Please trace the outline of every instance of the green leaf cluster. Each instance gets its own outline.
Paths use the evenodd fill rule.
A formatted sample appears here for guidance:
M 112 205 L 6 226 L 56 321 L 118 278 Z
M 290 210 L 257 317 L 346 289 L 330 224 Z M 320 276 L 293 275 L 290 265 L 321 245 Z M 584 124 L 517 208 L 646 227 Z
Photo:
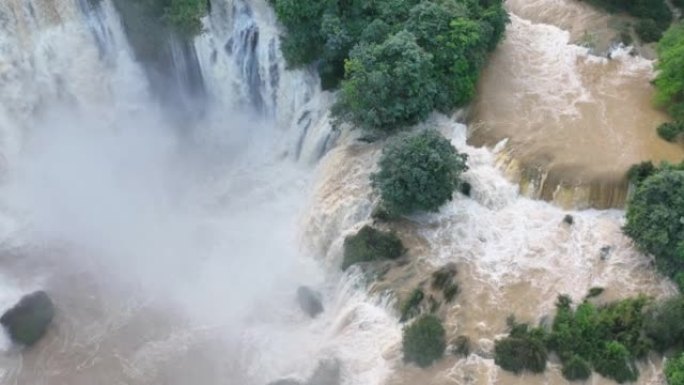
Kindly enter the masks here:
M 417 133 L 401 136 L 384 148 L 379 164 L 379 171 L 371 176 L 372 185 L 380 195 L 383 207 L 392 215 L 401 215 L 424 211 L 435 212 L 442 205 L 451 199 L 453 193 L 459 186 L 461 182 L 461 174 L 467 170 L 466 155 L 458 153 L 451 143 L 435 130 L 423 130 Z
M 672 13 L 667 4 L 664 0 L 586 0 L 591 4 L 605 9 L 611 12 L 625 12 L 638 19 L 635 29 L 644 42 L 648 42 L 657 41 L 663 32 L 668 28 L 673 17 Z
M 680 355 L 669 360 L 667 362 L 665 366 L 665 373 L 667 381 L 669 385 L 684 385 L 684 354 L 680 354 Z

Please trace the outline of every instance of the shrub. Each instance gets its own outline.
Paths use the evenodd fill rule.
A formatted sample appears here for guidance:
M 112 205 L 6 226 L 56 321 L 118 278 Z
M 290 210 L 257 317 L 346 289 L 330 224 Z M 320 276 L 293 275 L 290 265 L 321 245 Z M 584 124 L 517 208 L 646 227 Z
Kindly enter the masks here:
M 664 371 L 669 385 L 684 385 L 684 353 L 677 356 L 667 361 Z
M 525 370 L 535 373 L 541 373 L 546 369 L 547 351 L 542 341 L 528 336 L 514 337 L 508 337 L 495 341 L 495 363 L 503 369 L 517 374 Z
M 645 297 L 633 298 L 598 307 L 586 301 L 573 310 L 571 300 L 566 296 L 560 296 L 556 304 L 557 312 L 548 340 L 548 347 L 557 353 L 565 367 L 564 371 L 572 372 L 573 377 L 578 371 L 578 358 L 593 366 L 596 371 L 619 382 L 628 380 L 638 375 L 633 364 L 634 359 L 642 357 L 647 353 L 651 345 L 643 334 L 645 319 L 643 310 L 648 302 Z
M 361 262 L 366 262 L 387 259 L 395 259 L 400 257 L 406 251 L 400 239 L 394 233 L 381 231 L 369 226 L 364 226 L 357 234 L 346 237 L 344 241 L 344 257 L 341 270 L 345 270 L 352 265 Z
M 457 189 L 460 183 L 460 176 L 467 168 L 465 155 L 459 154 L 449 142 L 435 130 L 425 130 L 416 134 L 405 136 L 392 143 L 385 148 L 379 163 L 380 170 L 371 177 L 373 187 L 379 192 L 385 208 L 392 214 L 397 215 L 409 214 L 419 211 L 437 211 L 439 207 L 452 198 L 453 191 Z
M 567 379 L 571 381 L 580 381 L 588 379 L 591 375 L 592 370 L 589 364 L 585 360 L 578 356 L 574 354 L 570 359 L 563 363 L 562 372 L 563 376 Z
M 454 283 L 450 283 L 444 288 L 443 293 L 446 302 L 448 303 L 453 301 L 453 300 L 459 292 L 460 290 L 458 284 Z
M 634 364 L 629 352 L 625 346 L 615 341 L 611 341 L 605 345 L 603 350 L 594 361 L 594 367 L 596 371 L 605 377 L 614 379 L 616 382 L 621 383 L 635 381 L 638 377 L 638 370 Z
M 641 183 L 628 203 L 626 216 L 627 222 L 623 229 L 626 234 L 631 237 L 639 248 L 655 256 L 658 268 L 666 274 L 673 277 L 684 268 L 684 224 L 682 220 L 684 216 L 684 171 L 666 167 Z
M 659 59 L 656 65 L 658 72 L 655 82 L 656 90 L 656 103 L 662 107 L 666 107 L 673 118 L 680 121 L 684 121 L 684 71 L 680 70 L 684 67 L 684 24 L 680 23 L 671 27 L 664 35 L 658 44 L 657 48 Z
M 644 330 L 646 334 L 652 341 L 655 349 L 662 352 L 671 348 L 682 348 L 684 341 L 684 309 L 684 298 L 680 295 L 658 303 L 651 307 L 647 313 Z
M 641 19 L 636 23 L 635 27 L 635 31 L 640 38 L 643 42 L 648 43 L 658 41 L 662 37 L 663 33 L 663 29 L 657 24 L 655 20 L 651 19 Z
M 334 115 L 339 119 L 350 122 L 364 129 L 389 131 L 415 124 L 425 119 L 434 108 L 434 101 L 437 91 L 432 56 L 419 47 L 412 33 L 402 31 L 387 38 L 382 44 L 362 44 L 353 49 L 345 66 L 346 79 L 343 83 L 339 97 L 333 108 Z
M 657 131 L 658 135 L 663 139 L 669 142 L 675 142 L 684 130 L 684 123 L 680 122 L 666 122 L 657 127 Z
M 421 367 L 427 367 L 442 357 L 446 348 L 445 335 L 446 334 L 441 322 L 438 318 L 432 315 L 424 315 L 403 330 L 403 346 L 404 360 L 407 362 L 412 362 Z
M 657 170 L 651 161 L 645 161 L 638 164 L 631 166 L 627 173 L 627 177 L 629 181 L 635 185 L 638 185 L 650 176 L 654 174 Z
M 419 287 L 413 290 L 410 295 L 403 303 L 401 307 L 401 316 L 400 321 L 404 322 L 420 314 L 420 305 L 423 300 L 425 296 L 423 291 Z

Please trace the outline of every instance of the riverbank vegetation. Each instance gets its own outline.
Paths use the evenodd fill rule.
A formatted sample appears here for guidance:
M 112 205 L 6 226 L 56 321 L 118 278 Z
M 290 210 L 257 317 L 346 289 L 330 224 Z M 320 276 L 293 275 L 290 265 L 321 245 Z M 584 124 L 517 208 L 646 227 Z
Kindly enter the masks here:
M 682 220 L 684 216 L 684 165 L 677 166 L 665 164 L 658 169 L 654 169 L 637 187 L 627 206 L 626 218 L 627 222 L 624 227 L 625 234 L 632 238 L 639 249 L 654 256 L 658 269 L 666 275 L 674 279 L 680 286 L 684 285 L 684 224 Z
M 662 351 L 680 349 L 684 330 L 680 322 L 684 314 L 684 299 L 680 296 L 659 302 L 644 297 L 630 298 L 599 306 L 586 299 L 575 307 L 569 297 L 561 295 L 557 300 L 555 317 L 549 331 L 541 327 L 531 328 L 525 324 L 509 323 L 511 330 L 508 336 L 495 342 L 495 362 L 504 369 L 516 373 L 526 370 L 537 374 L 545 370 L 548 353 L 554 352 L 563 364 L 562 375 L 570 381 L 588 379 L 592 370 L 619 383 L 636 381 L 639 375 L 635 361 L 644 358 L 650 350 Z M 673 364 L 668 378 L 682 375 L 679 366 Z
M 508 17 L 501 0 L 445 0 L 439 1 L 419 0 L 382 0 L 369 2 L 270 0 L 287 32 L 282 40 L 283 53 L 290 67 L 317 66 L 324 89 L 340 88 L 340 95 L 332 111 L 340 122 L 349 122 L 361 128 L 388 132 L 420 122 L 433 110 L 447 112 L 472 100 L 479 73 L 485 62 L 487 53 L 501 40 Z
M 671 27 L 665 34 L 658 44 L 657 50 L 659 58 L 656 67 L 658 73 L 654 82 L 656 87 L 656 103 L 667 110 L 680 127 L 684 125 L 684 71 L 681 70 L 684 68 L 684 24 L 680 23 Z
M 673 18 L 673 15 L 665 0 L 585 0 L 590 4 L 604 9 L 610 12 L 624 12 L 637 19 L 635 26 L 635 31 L 644 42 L 651 42 L 658 41 L 662 35 L 664 31 L 668 29 Z

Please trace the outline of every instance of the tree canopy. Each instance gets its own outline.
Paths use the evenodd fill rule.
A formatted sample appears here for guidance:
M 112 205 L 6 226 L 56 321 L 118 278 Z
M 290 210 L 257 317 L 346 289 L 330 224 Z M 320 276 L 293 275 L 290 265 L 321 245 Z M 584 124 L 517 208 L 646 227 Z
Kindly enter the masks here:
M 451 199 L 453 193 L 461 184 L 461 174 L 467 170 L 466 156 L 457 152 L 450 142 L 435 130 L 424 130 L 417 133 L 402 136 L 385 147 L 379 163 L 379 171 L 371 176 L 373 187 L 379 192 L 384 208 L 392 215 L 410 214 L 419 211 L 437 211 L 439 207 Z
M 682 70 L 684 67 L 684 24 L 680 24 L 671 27 L 665 34 L 658 44 L 658 50 L 659 58 L 656 66 L 658 74 L 655 80 L 656 91 L 656 103 L 664 107 L 668 108 L 668 112 L 677 120 L 684 121 L 684 71 Z

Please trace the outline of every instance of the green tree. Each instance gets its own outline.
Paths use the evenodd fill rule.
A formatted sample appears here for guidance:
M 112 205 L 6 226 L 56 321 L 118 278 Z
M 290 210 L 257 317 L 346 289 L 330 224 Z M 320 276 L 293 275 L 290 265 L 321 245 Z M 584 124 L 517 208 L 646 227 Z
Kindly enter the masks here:
M 639 248 L 655 256 L 657 265 L 663 272 L 672 277 L 683 270 L 684 266 L 684 171 L 666 168 L 649 177 L 640 184 L 635 193 L 628 203 L 626 216 L 627 222 L 624 228 L 624 232 L 631 237 Z
M 433 109 L 437 89 L 431 55 L 418 46 L 414 37 L 410 32 L 403 31 L 389 37 L 381 44 L 362 44 L 353 49 L 345 67 L 346 78 L 342 83 L 342 89 L 338 100 L 332 110 L 337 118 L 350 122 L 362 128 L 389 131 L 415 124 L 426 118 Z
M 411 135 L 406 135 L 389 144 L 384 150 L 379 163 L 380 170 L 371 176 L 373 186 L 380 194 L 383 205 L 387 211 L 394 215 L 410 214 L 419 211 L 437 211 L 441 205 L 450 200 L 454 191 L 458 188 L 461 182 L 460 175 L 467 170 L 466 156 L 457 152 L 450 142 L 435 130 L 424 130 Z
M 438 318 L 432 315 L 424 315 L 408 326 L 404 328 L 402 345 L 403 345 L 404 360 L 407 362 L 412 362 L 421 367 L 428 367 L 443 356 L 446 346 L 445 336 L 446 334 L 441 322 Z
M 684 121 L 684 71 L 681 70 L 684 68 L 684 24 L 679 24 L 671 27 L 665 34 L 659 43 L 657 48 L 659 57 L 656 67 L 659 72 L 655 80 L 656 91 L 656 103 L 667 108 L 669 112 L 675 119 Z

